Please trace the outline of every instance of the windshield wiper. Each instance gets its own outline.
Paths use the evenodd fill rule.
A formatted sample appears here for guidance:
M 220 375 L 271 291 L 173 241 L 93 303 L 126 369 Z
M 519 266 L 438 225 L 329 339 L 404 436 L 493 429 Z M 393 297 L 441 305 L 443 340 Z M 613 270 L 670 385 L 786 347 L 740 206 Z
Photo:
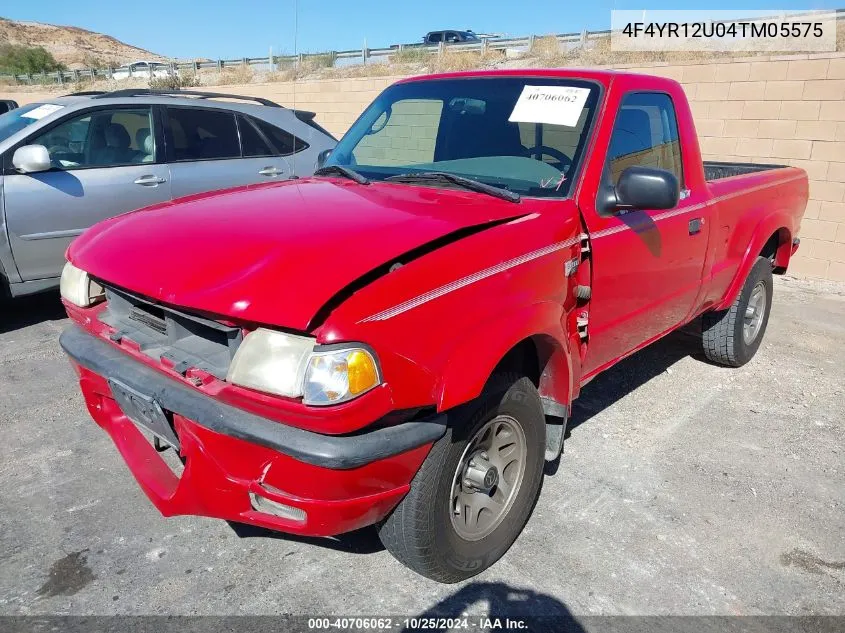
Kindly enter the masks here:
M 515 203 L 520 202 L 521 196 L 517 193 L 465 177 L 446 172 L 419 172 L 415 173 L 409 172 L 387 177 L 385 181 L 411 183 L 430 183 L 445 182 L 459 186 L 465 189 L 489 195 Z
M 364 185 L 370 184 L 370 180 L 364 176 L 350 168 L 340 165 L 329 165 L 317 169 L 314 173 L 315 176 L 328 175 L 338 175 L 350 179 L 359 184 Z

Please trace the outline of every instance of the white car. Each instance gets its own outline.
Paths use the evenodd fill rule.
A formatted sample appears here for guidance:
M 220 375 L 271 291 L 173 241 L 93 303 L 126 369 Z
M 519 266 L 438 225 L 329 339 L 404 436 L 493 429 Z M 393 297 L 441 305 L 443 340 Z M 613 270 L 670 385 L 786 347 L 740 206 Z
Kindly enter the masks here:
M 172 67 L 166 63 L 140 60 L 120 67 L 114 70 L 112 77 L 115 80 L 124 80 L 132 77 L 141 78 L 159 78 L 171 76 L 176 74 Z

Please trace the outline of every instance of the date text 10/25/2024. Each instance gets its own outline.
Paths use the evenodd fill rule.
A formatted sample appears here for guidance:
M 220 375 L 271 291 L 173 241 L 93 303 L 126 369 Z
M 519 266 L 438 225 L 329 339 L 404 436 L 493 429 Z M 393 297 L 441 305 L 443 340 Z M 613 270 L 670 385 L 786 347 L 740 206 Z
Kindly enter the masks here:
M 456 617 L 430 617 L 426 616 L 406 617 L 323 617 L 308 618 L 307 630 L 356 630 L 381 631 L 404 630 L 477 630 L 520 631 L 529 629 L 529 622 L 523 618 L 504 618 L 484 616 L 462 616 Z

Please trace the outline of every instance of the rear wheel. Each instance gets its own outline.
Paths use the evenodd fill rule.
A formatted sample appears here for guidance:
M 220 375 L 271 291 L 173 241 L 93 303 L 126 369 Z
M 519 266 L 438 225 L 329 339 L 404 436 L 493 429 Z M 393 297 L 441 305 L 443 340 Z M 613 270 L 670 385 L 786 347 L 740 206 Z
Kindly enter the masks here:
M 702 318 L 702 332 L 704 352 L 709 360 L 724 365 L 738 367 L 748 362 L 754 355 L 760 346 L 768 321 L 772 298 L 773 285 L 771 260 L 763 257 L 758 257 L 747 278 L 740 293 L 730 308 L 724 311 L 705 313 Z
M 457 582 L 479 573 L 497 561 L 513 543 L 529 518 L 540 489 L 545 450 L 545 419 L 540 399 L 530 379 L 510 375 L 496 375 L 479 398 L 451 411 L 447 434 L 436 443 L 412 482 L 409 493 L 379 528 L 379 535 L 386 548 L 401 562 L 422 575 L 444 583 Z

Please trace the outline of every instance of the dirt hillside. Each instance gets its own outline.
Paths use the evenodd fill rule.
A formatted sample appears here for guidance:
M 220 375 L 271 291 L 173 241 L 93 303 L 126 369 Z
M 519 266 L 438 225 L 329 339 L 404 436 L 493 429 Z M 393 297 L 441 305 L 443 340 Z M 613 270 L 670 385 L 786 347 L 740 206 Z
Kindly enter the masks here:
M 129 45 L 110 36 L 71 26 L 56 26 L 42 23 L 25 21 L 15 21 L 0 17 L 0 45 L 6 44 L 43 47 L 51 53 L 57 61 L 64 63 L 69 69 L 89 67 L 119 66 L 124 63 L 140 59 L 160 60 L 162 57 L 143 49 Z

